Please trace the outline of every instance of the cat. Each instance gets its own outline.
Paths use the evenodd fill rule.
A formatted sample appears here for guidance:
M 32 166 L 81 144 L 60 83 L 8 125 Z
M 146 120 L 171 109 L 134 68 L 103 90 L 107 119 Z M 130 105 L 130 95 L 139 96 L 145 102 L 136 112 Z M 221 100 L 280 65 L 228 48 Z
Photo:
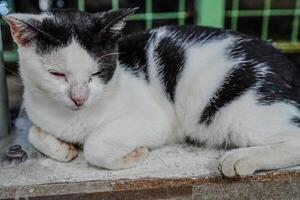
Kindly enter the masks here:
M 61 161 L 70 161 L 78 154 L 72 143 L 83 144 L 83 153 L 86 161 L 92 165 L 109 169 L 119 169 L 132 167 L 142 162 L 149 153 L 149 149 L 155 149 L 171 143 L 180 142 L 187 139 L 205 144 L 208 148 L 237 147 L 226 152 L 220 160 L 220 171 L 227 177 L 250 175 L 259 170 L 277 169 L 300 164 L 300 69 L 284 57 L 284 55 L 270 44 L 257 38 L 228 30 L 207 27 L 187 26 L 166 26 L 122 37 L 122 31 L 128 18 L 137 9 L 123 9 L 98 13 L 90 13 L 67 9 L 68 10 L 55 10 L 39 14 L 10 14 L 4 17 L 10 28 L 13 39 L 18 45 L 20 71 L 25 88 L 24 93 L 24 104 L 29 117 L 33 123 L 28 138 L 34 147 L 51 158 Z

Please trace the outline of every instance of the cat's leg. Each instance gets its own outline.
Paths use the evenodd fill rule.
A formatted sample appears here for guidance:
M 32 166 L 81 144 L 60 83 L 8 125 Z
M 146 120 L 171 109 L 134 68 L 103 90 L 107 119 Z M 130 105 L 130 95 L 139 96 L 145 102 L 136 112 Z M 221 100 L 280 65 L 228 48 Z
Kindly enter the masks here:
M 272 144 L 267 144 L 263 146 L 256 146 L 245 148 L 241 148 L 229 151 L 222 156 L 220 163 L 220 170 L 222 174 L 228 177 L 239 176 L 245 176 L 250 175 L 259 170 L 264 170 L 277 169 L 292 166 L 300 165 L 300 133 L 291 137 L 284 138 L 280 141 Z
M 71 160 L 77 156 L 77 151 L 73 145 L 69 144 L 66 143 L 49 134 L 46 133 L 39 128 L 33 125 L 30 129 L 28 138 L 32 145 L 41 152 L 46 155 L 56 160 L 61 161 L 67 162 Z
M 116 121 L 104 127 L 97 133 L 90 135 L 84 145 L 84 155 L 86 160 L 93 165 L 110 169 L 119 169 L 132 167 L 142 162 L 147 156 L 149 152 L 148 148 L 157 148 L 164 145 L 167 141 L 168 136 L 167 133 L 169 131 L 167 123 L 159 123 L 149 120 L 147 121 L 136 118 L 127 118 L 125 119 Z

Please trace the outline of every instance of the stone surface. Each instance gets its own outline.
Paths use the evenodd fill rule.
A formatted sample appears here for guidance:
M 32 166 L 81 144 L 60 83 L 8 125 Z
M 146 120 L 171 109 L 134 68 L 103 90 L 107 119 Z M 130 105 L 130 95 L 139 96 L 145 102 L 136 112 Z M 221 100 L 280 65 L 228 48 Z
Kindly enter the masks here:
M 213 183 L 207 183 L 194 186 L 193 187 L 192 195 L 194 199 L 208 200 L 209 199 L 222 199 L 226 200 L 237 199 L 247 199 L 251 200 L 264 199 L 300 199 L 300 183 L 299 174 L 293 173 L 283 173 L 279 174 L 272 174 L 261 176 L 261 179 L 252 178 L 236 180 L 232 182 L 228 182 L 222 183 L 222 181 Z
M 8 198 L 51 199 L 133 199 L 234 199 L 300 199 L 300 189 L 298 192 L 300 176 L 298 172 L 298 168 L 288 169 L 279 172 L 259 173 L 254 176 L 241 179 L 237 178 L 231 179 L 223 178 L 219 173 L 217 167 L 219 158 L 223 152 L 215 150 L 199 148 L 183 144 L 176 144 L 152 151 L 144 163 L 134 168 L 114 171 L 97 168 L 89 166 L 84 159 L 82 153 L 74 160 L 68 163 L 57 162 L 38 153 L 27 141 L 27 133 L 31 124 L 26 115 L 21 113 L 16 122 L 15 134 L 4 140 L 0 141 L 0 155 L 6 154 L 6 148 L 13 144 L 21 144 L 27 153 L 29 157 L 26 162 L 16 165 L 4 165 L 0 163 L 0 199 Z
M 300 199 L 300 194 L 299 190 L 300 182 L 300 173 L 295 171 L 287 171 L 285 172 L 272 172 L 260 174 L 245 178 L 224 178 L 220 176 L 185 178 L 174 178 L 170 179 L 166 178 L 149 178 L 125 180 L 112 180 L 54 183 L 35 185 L 0 187 L 0 199 L 11 198 L 48 199 L 112 199 L 176 199 Z

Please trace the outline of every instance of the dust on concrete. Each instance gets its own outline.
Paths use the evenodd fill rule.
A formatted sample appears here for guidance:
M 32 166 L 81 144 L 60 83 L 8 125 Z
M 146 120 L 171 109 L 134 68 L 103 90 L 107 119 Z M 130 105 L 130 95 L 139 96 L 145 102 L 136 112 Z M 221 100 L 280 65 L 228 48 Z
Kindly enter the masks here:
M 146 160 L 140 165 L 131 169 L 115 170 L 109 170 L 93 167 L 87 164 L 83 157 L 82 153 L 74 160 L 68 163 L 59 162 L 49 158 L 43 157 L 30 159 L 23 163 L 17 166 L 0 168 L 0 187 L 5 186 L 12 186 L 38 184 L 64 182 L 72 182 L 98 180 L 134 179 L 143 178 L 173 178 L 201 176 L 205 176 L 217 173 L 217 160 L 221 152 L 219 151 L 193 147 L 180 144 L 174 144 L 151 152 Z

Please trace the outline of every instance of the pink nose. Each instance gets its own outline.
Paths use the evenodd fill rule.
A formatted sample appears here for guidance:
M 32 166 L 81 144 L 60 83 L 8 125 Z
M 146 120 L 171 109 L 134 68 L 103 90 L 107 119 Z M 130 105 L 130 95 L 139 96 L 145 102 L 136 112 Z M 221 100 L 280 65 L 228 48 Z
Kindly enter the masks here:
M 85 103 L 86 99 L 87 98 L 81 97 L 77 97 L 75 98 L 71 98 L 74 103 L 77 107 L 80 107 Z

